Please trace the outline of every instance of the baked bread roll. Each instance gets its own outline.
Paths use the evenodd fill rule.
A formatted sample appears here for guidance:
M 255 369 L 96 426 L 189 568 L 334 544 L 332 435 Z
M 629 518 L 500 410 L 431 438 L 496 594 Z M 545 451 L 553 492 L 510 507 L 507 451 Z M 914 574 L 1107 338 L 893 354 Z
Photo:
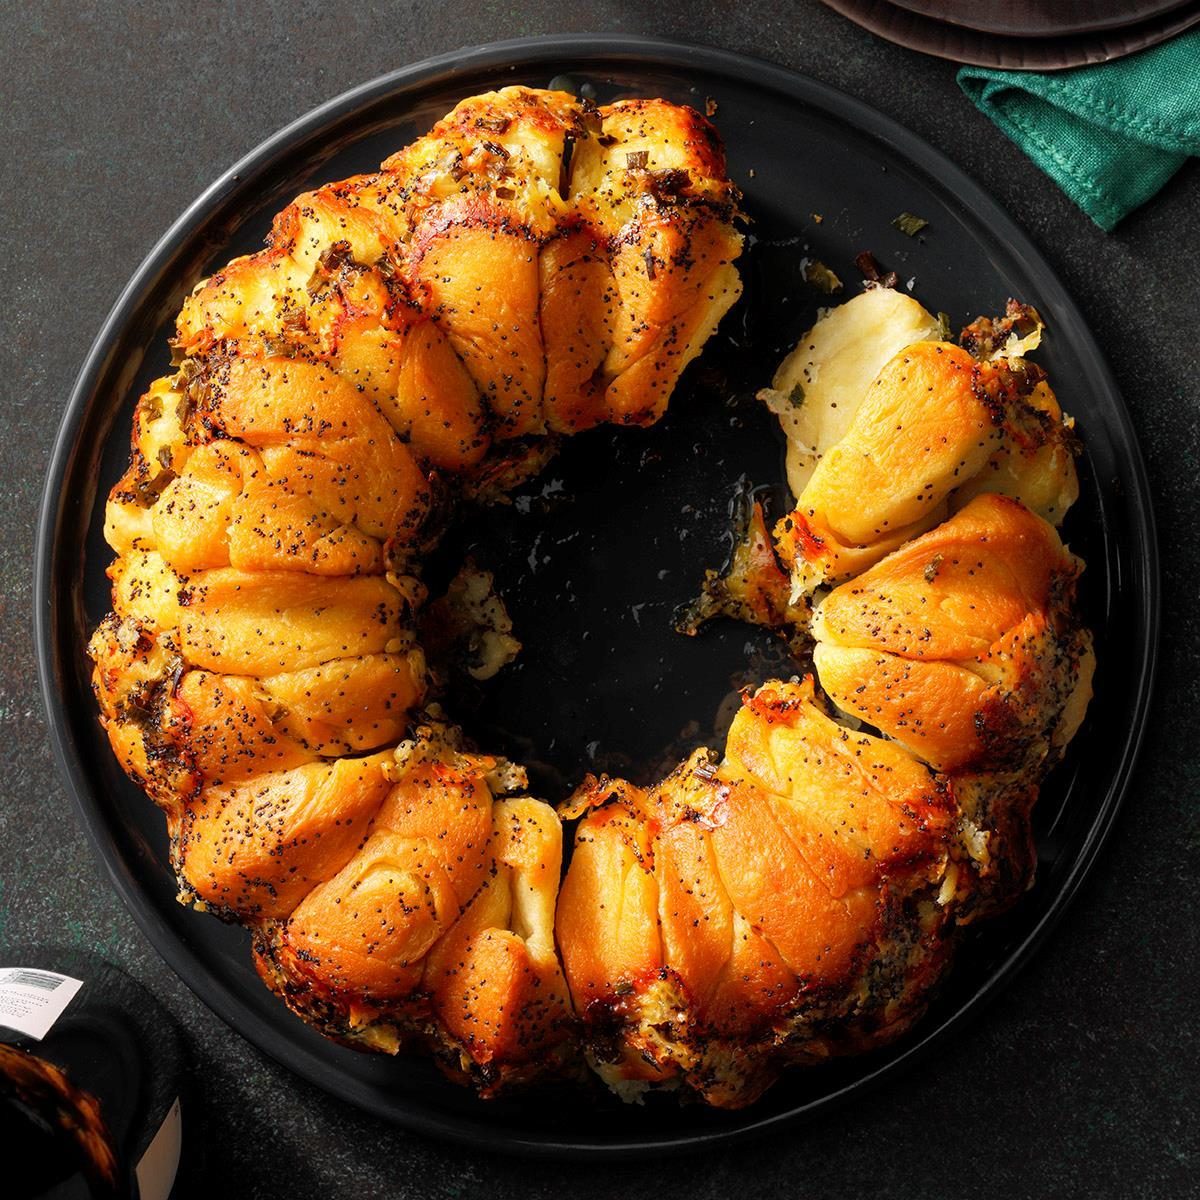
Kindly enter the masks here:
M 899 352 L 917 341 L 937 340 L 942 333 L 940 322 L 910 295 L 890 288 L 872 288 L 824 312 L 777 368 L 771 386 L 758 394 L 779 420 L 787 440 L 786 478 L 794 496 L 800 496 L 822 456 L 846 434 L 863 397 L 884 366 Z
M 725 576 L 710 573 L 682 631 L 720 614 L 768 626 L 812 653 L 816 682 L 771 682 L 746 697 L 721 755 L 699 751 L 662 784 L 645 789 L 603 778 L 582 789 L 567 815 L 583 815 L 558 907 L 559 943 L 588 1058 L 604 1079 L 625 1096 L 661 1086 L 681 1088 L 717 1106 L 742 1107 L 762 1092 L 784 1066 L 876 1046 L 904 1032 L 924 1009 L 963 927 L 1012 903 L 1031 882 L 1036 862 L 1030 819 L 1042 780 L 1078 728 L 1090 698 L 1094 656 L 1074 595 L 1083 564 L 1065 548 L 1054 527 L 1076 496 L 1072 434 L 1039 370 L 1021 357 L 1041 336 L 1036 313 L 1011 303 L 1006 318 L 968 326 L 961 347 L 942 340 L 942 326 L 909 297 L 875 289 L 826 314 L 800 342 L 763 395 L 788 437 L 788 471 L 799 505 L 776 529 L 775 547 L 791 574 L 780 573 L 759 505 L 749 511 Z
M 942 525 L 907 544 L 824 598 L 813 613 L 814 661 L 822 687 L 842 709 L 878 728 L 939 771 L 1034 768 L 1073 737 L 1091 689 L 1091 636 L 1080 628 L 1074 602 L 1075 583 L 1083 565 L 1065 549 L 1053 527 L 1014 499 L 983 492 Z
M 1070 420 L 1065 419 L 1041 369 L 1019 355 L 1008 356 L 1010 342 L 978 339 L 969 342 L 982 358 L 934 335 L 940 325 L 911 298 L 873 288 L 824 316 L 801 341 L 764 398 L 779 415 L 789 442 L 789 479 L 797 493 L 796 509 L 778 523 L 775 544 L 791 573 L 793 601 L 867 569 L 886 554 L 935 525 L 981 491 L 1009 494 L 1057 525 L 1078 494 Z M 1012 348 L 1031 349 L 1037 340 L 1031 335 Z M 901 348 L 880 364 L 881 352 L 898 343 Z
M 467 1074 L 484 1095 L 539 1073 L 556 1071 L 571 1054 L 572 1015 L 554 945 L 554 913 L 562 860 L 561 825 L 552 808 L 528 797 L 505 798 L 505 790 L 524 790 L 525 776 L 496 759 L 457 751 L 451 735 L 425 730 L 421 739 L 380 760 L 343 760 L 334 767 L 354 770 L 353 784 L 328 789 L 337 802 L 336 839 L 349 845 L 349 854 L 322 853 L 322 869 L 293 887 L 302 899 L 257 909 L 255 950 L 259 971 L 297 1012 L 330 1036 L 392 1051 L 419 1030 L 450 1072 Z M 352 800 L 359 774 L 368 777 L 358 790 L 374 789 L 367 822 L 341 833 L 356 818 Z M 293 870 L 298 857 L 290 845 L 282 855 Z M 189 860 L 184 869 L 191 880 L 201 876 Z

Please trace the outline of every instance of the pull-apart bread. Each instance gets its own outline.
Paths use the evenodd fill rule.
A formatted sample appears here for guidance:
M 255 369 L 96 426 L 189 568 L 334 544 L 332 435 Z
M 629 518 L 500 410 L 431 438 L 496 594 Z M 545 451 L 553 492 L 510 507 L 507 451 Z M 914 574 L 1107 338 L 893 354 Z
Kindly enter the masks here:
M 526 796 L 521 770 L 468 750 L 420 714 L 429 678 L 413 619 L 425 596 L 418 569 L 448 499 L 519 474 L 551 436 L 606 422 L 644 425 L 661 417 L 677 378 L 739 294 L 734 192 L 713 128 L 692 110 L 650 99 L 597 108 L 565 94 L 512 88 L 470 99 L 377 171 L 303 194 L 276 218 L 265 250 L 234 261 L 195 288 L 177 319 L 175 374 L 154 383 L 135 409 L 131 465 L 109 498 L 106 534 L 114 550 L 112 610 L 90 642 L 102 718 L 119 761 L 166 811 L 182 898 L 251 927 L 262 975 L 300 1013 L 334 1036 L 391 1050 L 407 1036 L 426 1040 L 451 1072 L 470 1075 L 484 1091 L 571 1059 L 573 1024 L 552 928 L 562 860 L 561 824 L 551 808 Z
M 259 973 L 294 1011 L 330 1037 L 380 1051 L 418 1042 L 482 1093 L 590 1064 L 622 1095 L 664 1084 L 723 1107 L 749 1104 L 785 1065 L 876 1046 L 915 1021 L 950 957 L 956 928 L 1014 899 L 1032 873 L 1028 816 L 1041 779 L 1080 723 L 1089 693 L 1091 646 L 1074 613 L 1079 569 L 1054 529 L 1074 497 L 1073 437 L 1040 370 L 1023 358 L 1040 328 L 1031 309 L 970 327 L 958 344 L 911 298 L 876 289 L 825 316 L 782 367 L 768 398 L 785 428 L 796 507 L 771 534 L 758 511 L 747 562 L 759 589 L 746 614 L 769 610 L 814 667 L 748 692 L 722 752 L 701 749 L 654 787 L 590 776 L 560 813 L 530 795 L 524 770 L 473 745 L 453 723 L 454 697 L 430 665 L 453 630 L 480 618 L 499 666 L 519 648 L 489 576 L 465 574 L 431 605 L 420 573 L 458 498 L 490 502 L 542 467 L 561 438 L 604 422 L 646 426 L 662 417 L 678 378 L 739 296 L 737 200 L 714 129 L 694 111 L 654 99 L 595 106 L 567 95 L 515 87 L 469 99 L 374 173 L 315 188 L 279 213 L 264 250 L 233 261 L 194 288 L 176 321 L 174 372 L 153 384 L 135 407 L 130 465 L 107 502 L 113 606 L 89 643 L 101 720 L 120 763 L 165 812 L 181 900 L 250 928 Z
M 626 1096 L 667 1085 L 730 1108 L 753 1101 L 786 1064 L 815 1062 L 893 1040 L 919 1016 L 948 963 L 958 929 L 1013 902 L 1030 883 L 1036 862 L 1029 817 L 1042 779 L 1080 725 L 1091 693 L 1092 641 L 1076 615 L 1075 586 L 1083 564 L 1066 550 L 1055 528 L 1076 495 L 1072 433 L 1039 369 L 1015 355 L 1037 341 L 1037 315 L 1014 304 L 1004 319 L 970 325 L 958 345 L 942 340 L 941 324 L 908 296 L 876 288 L 827 313 L 798 345 L 763 398 L 782 419 L 796 506 L 770 536 L 756 508 L 723 582 L 722 611 L 808 637 L 814 673 L 747 693 L 722 752 L 699 752 L 655 789 L 603 777 L 580 789 L 570 813 L 582 816 L 558 906 L 559 943 L 588 1058 L 609 1084 Z

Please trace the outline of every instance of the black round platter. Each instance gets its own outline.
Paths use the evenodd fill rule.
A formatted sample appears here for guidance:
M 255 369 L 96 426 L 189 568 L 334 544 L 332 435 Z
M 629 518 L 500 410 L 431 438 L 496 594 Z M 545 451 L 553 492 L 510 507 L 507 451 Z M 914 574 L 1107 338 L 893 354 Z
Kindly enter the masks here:
M 1031 954 L 1091 868 L 1127 787 L 1144 724 L 1156 650 L 1158 578 L 1148 487 L 1128 417 L 1102 356 L 1079 313 L 1033 244 L 995 203 L 937 151 L 863 104 L 790 71 L 719 51 L 645 39 L 579 36 L 498 44 L 412 65 L 341 96 L 278 133 L 217 180 L 175 224 L 134 275 L 96 340 L 70 400 L 50 468 L 38 541 L 36 618 L 40 671 L 55 750 L 91 837 L 115 885 L 160 953 L 212 1008 L 253 1043 L 326 1091 L 408 1128 L 502 1150 L 587 1157 L 657 1153 L 762 1134 L 848 1099 L 930 1050 L 993 996 Z M 355 1053 L 325 1040 L 289 1014 L 252 971 L 246 932 L 177 905 L 161 815 L 118 768 L 96 719 L 83 646 L 108 605 L 102 502 L 126 463 L 132 405 L 149 380 L 168 369 L 167 333 L 184 294 L 215 267 L 260 245 L 274 213 L 304 187 L 371 169 L 468 95 L 508 84 L 556 84 L 606 102 L 621 96 L 661 96 L 712 113 L 749 216 L 743 298 L 681 383 L 666 419 L 652 430 L 600 430 L 580 436 L 506 508 L 480 517 L 460 534 L 464 548 L 493 570 L 525 646 L 520 661 L 463 704 L 468 727 L 487 748 L 526 760 L 541 794 L 556 800 L 589 769 L 651 770 L 666 757 L 720 738 L 738 687 L 796 669 L 765 634 L 727 622 L 694 639 L 674 633 L 672 614 L 729 551 L 729 505 L 740 488 L 754 488 L 778 509 L 783 497 L 783 439 L 754 394 L 822 307 L 859 290 L 855 256 L 867 249 L 929 308 L 960 322 L 1001 310 L 1010 295 L 1038 307 L 1049 331 L 1038 357 L 1082 436 L 1081 497 L 1063 532 L 1087 562 L 1082 603 L 1098 644 L 1096 694 L 1084 728 L 1044 789 L 1035 819 L 1040 861 L 1037 883 L 1010 914 L 971 935 L 927 1017 L 901 1042 L 872 1054 L 790 1074 L 755 1105 L 737 1113 L 711 1111 L 663 1096 L 633 1107 L 581 1086 L 541 1088 L 486 1103 L 442 1078 L 428 1060 Z M 811 260 L 828 265 L 846 285 L 832 298 L 805 281 Z M 929 222 L 913 239 L 891 224 L 904 211 Z

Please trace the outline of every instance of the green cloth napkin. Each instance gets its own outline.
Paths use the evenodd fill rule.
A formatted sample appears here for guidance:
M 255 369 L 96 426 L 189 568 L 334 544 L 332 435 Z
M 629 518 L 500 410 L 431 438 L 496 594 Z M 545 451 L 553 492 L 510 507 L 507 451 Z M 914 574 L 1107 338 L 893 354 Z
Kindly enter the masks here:
M 1050 73 L 1007 71 L 967 66 L 958 71 L 957 81 L 968 97 L 1061 186 L 1068 196 L 1105 230 L 1110 230 L 1126 215 L 1152 197 L 1183 164 L 1188 156 L 1200 155 L 1200 31 L 1194 31 L 1141 53 L 1106 63 Z

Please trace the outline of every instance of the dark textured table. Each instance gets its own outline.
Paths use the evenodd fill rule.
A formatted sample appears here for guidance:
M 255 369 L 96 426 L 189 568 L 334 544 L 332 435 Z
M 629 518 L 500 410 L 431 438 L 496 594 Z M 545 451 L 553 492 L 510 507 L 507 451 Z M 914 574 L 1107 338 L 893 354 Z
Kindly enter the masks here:
M 1105 236 L 960 96 L 951 65 L 880 43 L 811 1 L 794 3 L 597 2 L 580 11 L 540 0 L 454 4 L 292 3 L 168 6 L 78 2 L 12 5 L 2 28 L 4 116 L 0 126 L 5 251 L 0 261 L 4 317 L 0 491 L 3 507 L 0 671 L 0 941 L 59 940 L 92 946 L 151 987 L 183 1025 L 195 1067 L 190 1193 L 238 1196 L 631 1196 L 1148 1196 L 1195 1194 L 1197 1163 L 1196 901 L 1200 822 L 1195 711 L 1200 700 L 1200 562 L 1195 531 L 1200 527 L 1200 392 L 1194 315 L 1200 308 L 1200 168 L 1190 163 L 1153 203 Z M 223 1025 L 165 967 L 112 892 L 93 859 L 50 757 L 36 685 L 31 633 L 31 567 L 35 515 L 52 438 L 76 370 L 117 292 L 161 232 L 214 176 L 276 128 L 344 89 L 399 65 L 463 45 L 551 30 L 620 30 L 704 41 L 787 64 L 877 105 L 940 148 L 995 194 L 1047 254 L 1105 346 L 1140 434 L 1153 485 L 1165 562 L 1164 656 L 1149 737 L 1129 800 L 1097 868 L 1036 960 L 973 1025 L 906 1077 L 836 1115 L 749 1148 L 663 1164 L 587 1170 L 477 1155 L 391 1130 L 296 1080 Z

